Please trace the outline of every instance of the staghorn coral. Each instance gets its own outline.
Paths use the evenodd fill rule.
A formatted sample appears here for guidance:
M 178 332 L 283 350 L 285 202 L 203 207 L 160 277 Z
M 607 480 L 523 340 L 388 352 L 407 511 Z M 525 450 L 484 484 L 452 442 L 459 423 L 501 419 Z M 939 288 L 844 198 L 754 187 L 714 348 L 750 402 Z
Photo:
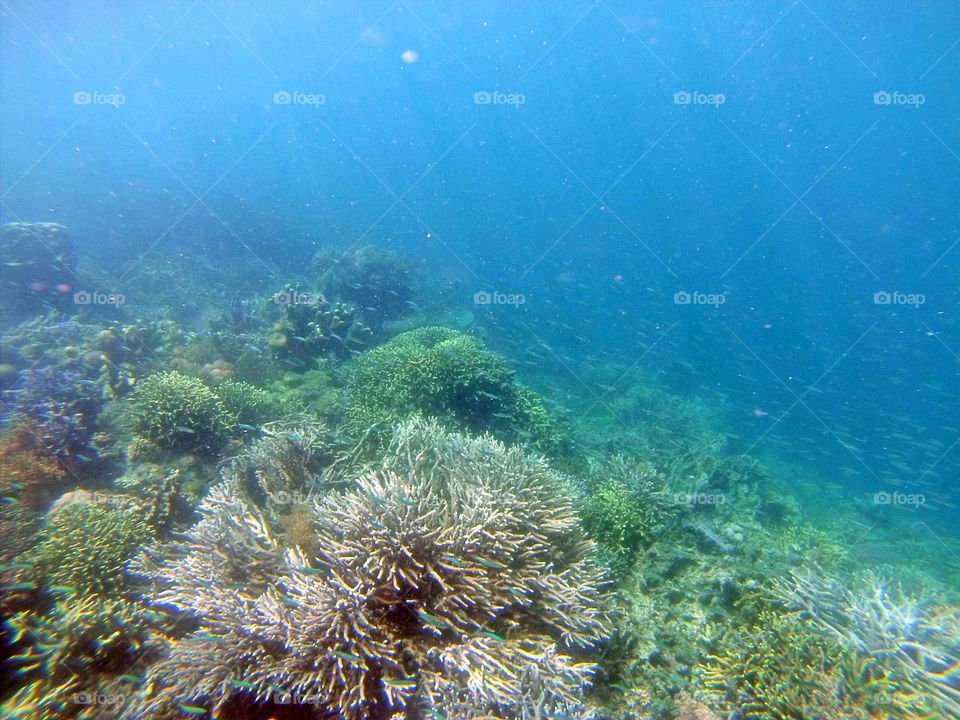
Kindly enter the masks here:
M 261 430 L 262 436 L 226 463 L 223 473 L 224 478 L 234 479 L 247 496 L 258 506 L 267 507 L 276 514 L 289 510 L 289 506 L 305 502 L 320 489 L 318 483 L 335 456 L 333 439 L 325 424 L 307 417 L 294 417 L 287 420 L 267 424 Z
M 135 432 L 139 436 L 170 450 L 204 453 L 215 453 L 224 443 L 231 429 L 236 423 L 236 419 L 224 406 L 220 399 L 198 379 L 175 371 L 166 371 L 149 376 L 136 385 L 130 401 L 129 414 Z
M 925 696 L 925 702 L 945 716 L 960 717 L 960 609 L 950 606 L 935 594 L 929 594 L 919 598 L 908 595 L 900 588 L 867 572 L 851 587 L 831 578 L 818 568 L 804 571 L 791 571 L 790 578 L 777 580 L 773 586 L 773 594 L 792 610 L 797 612 L 828 633 L 846 650 L 875 658 L 881 667 L 896 681 L 914 687 Z
M 914 719 L 931 717 L 932 708 L 910 684 L 893 676 L 878 659 L 843 648 L 836 638 L 818 630 L 804 618 L 768 607 L 760 611 L 755 623 L 729 629 L 715 644 L 714 651 L 700 671 L 703 687 L 714 694 L 702 696 L 705 701 L 723 712 L 734 712 L 748 720 L 871 720 L 876 717 Z
M 2 715 L 8 718 L 29 718 L 33 720 L 57 720 L 68 717 L 80 720 L 105 720 L 118 718 L 140 683 L 139 674 L 147 663 L 158 655 L 161 646 L 149 631 L 159 615 L 127 601 L 72 597 L 66 601 L 57 602 L 45 617 L 29 611 L 16 613 L 6 621 L 5 629 L 16 652 L 10 659 L 19 666 L 16 674 L 21 684 L 2 704 Z
M 38 565 L 50 586 L 61 587 L 78 594 L 94 593 L 107 595 L 123 589 L 125 585 L 123 566 L 139 546 L 150 538 L 150 531 L 137 512 L 105 504 L 74 502 L 66 505 L 52 514 L 37 546 L 28 552 L 28 557 Z
M 317 553 L 308 557 L 300 546 L 285 550 L 272 531 L 270 520 L 243 495 L 234 477 L 214 487 L 199 509 L 202 519 L 181 542 L 149 549 L 134 562 L 134 569 L 153 581 L 152 599 L 195 615 L 199 629 L 172 642 L 170 655 L 149 670 L 149 679 L 156 690 L 145 706 L 152 711 L 180 702 L 210 704 L 215 712 L 243 694 L 263 703 L 318 703 L 318 709 L 344 718 L 385 718 L 404 711 L 410 715 L 463 710 L 453 717 L 532 717 L 579 706 L 581 693 L 589 684 L 594 666 L 568 655 L 596 645 L 607 633 L 599 569 L 591 559 L 593 545 L 584 535 L 558 478 L 543 464 L 488 438 L 472 439 L 444 430 L 434 422 L 412 421 L 398 427 L 382 467 L 363 476 L 345 493 L 330 492 L 314 503 Z

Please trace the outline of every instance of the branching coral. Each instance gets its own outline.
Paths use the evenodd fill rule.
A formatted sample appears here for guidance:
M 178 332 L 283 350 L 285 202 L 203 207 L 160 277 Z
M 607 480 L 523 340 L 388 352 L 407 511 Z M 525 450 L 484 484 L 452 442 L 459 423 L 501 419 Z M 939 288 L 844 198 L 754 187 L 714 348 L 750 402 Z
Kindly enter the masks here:
M 16 652 L 11 659 L 19 666 L 17 674 L 27 681 L 1 705 L 4 717 L 52 720 L 69 717 L 81 720 L 102 720 L 119 717 L 139 684 L 139 675 L 146 663 L 157 655 L 160 646 L 150 636 L 150 626 L 155 624 L 155 613 L 123 600 L 79 599 L 74 597 L 57 603 L 45 617 L 29 612 L 16 613 L 7 621 L 5 629 Z
M 247 425 L 256 426 L 279 419 L 282 410 L 269 393 L 246 382 L 229 379 L 220 383 L 216 386 L 215 393 L 220 399 L 228 412 L 235 417 L 239 423 Z
M 651 463 L 627 459 L 621 455 L 615 455 L 602 464 L 593 468 L 589 477 L 590 482 L 581 512 L 584 524 L 591 537 L 598 542 L 615 576 L 623 574 L 629 567 L 637 552 L 653 538 L 663 520 L 673 509 L 664 490 L 664 482 Z
M 198 379 L 173 371 L 168 371 L 149 376 L 136 385 L 130 403 L 130 415 L 135 433 L 167 449 L 211 453 L 220 448 L 237 420 L 224 406 L 220 399 Z
M 239 455 L 228 462 L 224 471 L 224 477 L 235 478 L 240 488 L 258 505 L 276 511 L 284 506 L 304 502 L 319 489 L 316 483 L 334 459 L 333 438 L 322 422 L 297 417 L 268 424 L 262 428 L 263 436 L 256 440 Z
M 867 573 L 853 589 L 815 569 L 811 571 L 793 571 L 789 580 L 781 579 L 774 584 L 774 594 L 791 609 L 800 613 L 835 638 L 842 648 L 874 658 L 896 681 L 915 687 L 928 698 L 928 702 L 945 716 L 960 717 L 960 609 L 948 605 L 935 595 L 918 598 L 905 594 L 901 588 Z
M 378 423 L 401 421 L 415 415 L 438 418 L 451 427 L 477 432 L 489 432 L 507 442 L 526 442 L 543 451 L 565 450 L 569 443 L 558 420 L 549 414 L 539 397 L 514 383 L 514 377 L 503 358 L 487 349 L 473 337 L 444 327 L 426 327 L 399 334 L 388 342 L 366 353 L 351 364 L 347 372 L 350 393 L 348 416 L 354 427 L 365 428 Z
M 341 717 L 379 719 L 416 708 L 438 712 L 458 704 L 495 717 L 532 716 L 536 710 L 576 706 L 594 668 L 568 654 L 597 644 L 607 634 L 599 569 L 560 482 L 545 465 L 488 438 L 471 439 L 446 431 L 433 422 L 411 421 L 398 428 L 383 467 L 360 478 L 347 493 L 331 492 L 315 502 L 316 553 L 308 556 L 300 546 L 284 550 L 263 513 L 245 498 L 234 479 L 215 487 L 199 509 L 202 519 L 179 544 L 154 548 L 137 560 L 135 569 L 155 582 L 154 599 L 195 615 L 200 629 L 173 642 L 171 654 L 149 671 L 156 688 L 151 707 L 182 701 L 208 703 L 218 709 L 243 692 L 263 702 L 279 702 L 287 694 L 302 703 L 317 701 L 320 707 Z
M 910 685 L 893 677 L 876 658 L 845 650 L 836 639 L 818 630 L 799 616 L 767 608 L 761 612 L 755 624 L 728 630 L 719 641 L 701 674 L 705 688 L 716 694 L 704 697 L 718 709 L 727 712 L 737 711 L 743 718 L 761 720 L 870 720 L 877 717 L 917 719 L 930 716 L 930 709 Z
M 102 504 L 78 502 L 70 504 L 55 512 L 49 520 L 38 545 L 29 552 L 28 556 L 39 565 L 51 586 L 58 586 L 79 594 L 90 593 L 110 594 L 124 587 L 123 567 L 137 548 L 151 537 L 150 529 L 135 512 Z

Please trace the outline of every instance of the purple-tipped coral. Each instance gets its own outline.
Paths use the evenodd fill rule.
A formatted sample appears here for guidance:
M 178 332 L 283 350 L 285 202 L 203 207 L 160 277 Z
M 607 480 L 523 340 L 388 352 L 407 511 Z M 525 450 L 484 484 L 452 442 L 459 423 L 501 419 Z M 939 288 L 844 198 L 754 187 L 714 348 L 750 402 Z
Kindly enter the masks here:
M 95 422 L 100 409 L 99 402 L 91 397 L 91 389 L 94 384 L 82 371 L 63 367 L 39 367 L 24 372 L 19 383 L 5 393 L 13 409 L 12 418 L 29 426 L 44 450 L 66 462 L 81 461 L 95 455 L 91 442 Z
M 135 569 L 155 582 L 153 600 L 195 615 L 198 630 L 173 642 L 170 656 L 150 669 L 149 680 L 155 690 L 146 707 L 158 710 L 181 701 L 221 710 L 242 696 L 263 703 L 314 703 L 318 716 L 381 719 L 405 712 L 409 718 L 443 711 L 445 717 L 521 717 L 558 711 L 579 712 L 582 693 L 592 679 L 593 665 L 573 656 L 602 641 L 607 633 L 599 566 L 558 478 L 544 465 L 489 438 L 473 439 L 445 431 L 432 422 L 412 421 L 399 426 L 383 467 L 358 479 L 347 493 L 330 493 L 313 504 L 316 545 L 310 555 L 300 547 L 284 548 L 264 515 L 246 499 L 234 478 L 215 487 L 199 509 L 202 519 L 179 544 L 156 547 L 135 562 Z

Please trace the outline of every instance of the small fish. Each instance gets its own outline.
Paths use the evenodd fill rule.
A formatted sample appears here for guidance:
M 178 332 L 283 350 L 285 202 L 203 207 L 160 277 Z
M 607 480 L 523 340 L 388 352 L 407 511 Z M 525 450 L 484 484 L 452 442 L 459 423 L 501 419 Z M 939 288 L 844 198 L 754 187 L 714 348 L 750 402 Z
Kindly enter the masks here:
M 490 631 L 482 630 L 481 634 L 487 637 L 495 640 L 499 642 L 506 642 L 505 638 L 497 634 Z
M 442 628 L 447 626 L 447 622 L 439 617 L 430 614 L 422 610 L 418 610 L 417 613 L 422 620 L 435 627 Z
M 407 679 L 400 679 L 384 678 L 384 682 L 389 685 L 394 687 L 403 688 L 413 688 L 417 686 L 417 682 L 413 680 Z
M 478 557 L 476 560 L 482 565 L 489 568 L 500 569 L 506 569 L 507 566 L 501 563 L 496 561 Z
M 196 434 L 196 431 L 187 427 L 178 425 L 173 427 L 174 431 L 184 434 Z
M 397 497 L 398 501 L 405 505 L 412 507 L 416 507 L 417 503 L 416 502 L 403 497 Z
M 231 680 L 230 683 L 235 686 L 247 690 L 253 690 L 255 687 L 254 683 L 247 681 L 235 680 Z
M 134 674 L 126 674 L 120 676 L 119 680 L 132 684 L 140 684 L 142 681 L 142 677 Z
M 631 688 L 625 685 L 621 684 L 610 684 L 609 687 L 613 689 L 618 690 L 622 692 L 632 692 Z
M 207 714 L 207 710 L 202 707 L 180 703 L 176 706 L 183 712 L 190 716 L 197 717 Z
M 460 568 L 467 568 L 469 565 L 465 562 L 456 558 L 450 558 L 448 561 L 450 565 Z
M 362 659 L 358 655 L 340 651 L 334 650 L 330 650 L 331 654 L 335 655 L 340 658 L 358 664 L 362 662 Z

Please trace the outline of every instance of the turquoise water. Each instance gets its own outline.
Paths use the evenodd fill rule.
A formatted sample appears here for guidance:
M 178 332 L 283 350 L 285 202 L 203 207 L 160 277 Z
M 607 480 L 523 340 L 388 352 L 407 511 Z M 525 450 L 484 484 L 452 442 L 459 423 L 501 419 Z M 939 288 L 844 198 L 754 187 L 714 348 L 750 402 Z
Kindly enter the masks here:
M 39 718 L 564 717 L 639 718 L 955 717 L 960 707 L 957 480 L 960 463 L 960 263 L 959 7 L 947 2 L 897 8 L 821 3 L 597 3 L 557 4 L 314 3 L 4 4 L 0 8 L 0 300 L 3 539 L 5 714 Z M 347 638 L 320 609 L 320 595 L 349 605 Z M 569 513 L 570 523 L 526 555 L 517 547 Z

